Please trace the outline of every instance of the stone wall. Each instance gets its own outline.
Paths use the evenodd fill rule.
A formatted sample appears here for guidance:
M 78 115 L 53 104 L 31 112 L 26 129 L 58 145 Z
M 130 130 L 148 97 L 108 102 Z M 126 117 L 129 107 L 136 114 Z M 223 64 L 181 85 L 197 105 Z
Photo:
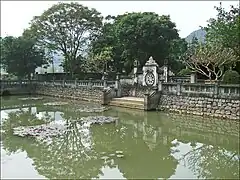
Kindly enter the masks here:
M 138 85 L 134 86 L 136 85 L 126 84 L 122 84 L 121 87 L 122 88 L 121 91 L 122 96 L 126 96 L 137 97 L 144 98 L 144 94 L 151 91 L 148 87 L 140 86 L 142 85 Z
M 67 87 L 57 86 L 37 85 L 36 92 L 36 94 L 45 95 L 56 97 L 68 98 L 73 99 L 89 101 L 98 102 L 102 102 L 103 92 L 103 88 L 99 87 L 90 88 L 88 87 Z
M 231 119 L 238 120 L 240 119 L 240 100 L 221 99 L 219 98 L 197 97 L 180 96 L 174 95 L 161 95 L 158 108 L 160 110 L 175 112 L 181 113 L 182 114 L 186 113 L 187 114 L 191 114 L 205 116 L 209 116 L 214 117 Z

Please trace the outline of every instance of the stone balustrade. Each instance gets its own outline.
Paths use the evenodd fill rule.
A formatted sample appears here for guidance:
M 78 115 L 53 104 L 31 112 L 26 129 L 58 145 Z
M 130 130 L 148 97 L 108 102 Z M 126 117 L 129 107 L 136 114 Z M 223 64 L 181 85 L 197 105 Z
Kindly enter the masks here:
M 164 94 L 171 95 L 192 96 L 211 97 L 225 98 L 234 99 L 239 99 L 240 97 L 240 85 L 238 84 L 233 85 L 219 84 L 212 84 L 194 83 L 163 83 L 162 86 L 162 93 Z
M 5 90 L 12 91 L 14 87 L 16 92 L 20 92 L 19 89 L 25 89 L 22 87 L 28 87 L 32 93 L 77 99 L 82 100 L 91 100 L 107 104 L 115 97 L 130 96 L 140 97 L 146 99 L 146 94 L 148 94 L 145 104 L 148 104 L 148 107 L 155 107 L 153 108 L 146 108 L 146 110 L 151 109 L 155 109 L 156 102 L 159 102 L 157 109 L 162 110 L 167 110 L 182 113 L 225 118 L 238 120 L 240 117 L 240 88 L 239 84 L 232 85 L 220 84 L 189 83 L 170 82 L 166 83 L 159 82 L 159 87 L 154 89 L 150 87 L 142 86 L 139 84 L 124 84 L 119 78 L 115 81 L 99 80 L 72 80 L 50 81 L 0 81 L 1 91 L 1 95 Z M 155 92 L 154 97 L 149 96 L 153 92 Z M 105 91 L 110 88 L 111 91 Z
M 104 81 L 102 80 L 57 80 L 53 81 L 31 81 L 36 84 L 45 86 L 60 87 L 92 87 L 103 88 L 104 86 Z M 114 87 L 115 85 L 115 81 L 106 81 L 106 85 L 110 87 Z M 27 81 L 26 83 L 28 83 Z

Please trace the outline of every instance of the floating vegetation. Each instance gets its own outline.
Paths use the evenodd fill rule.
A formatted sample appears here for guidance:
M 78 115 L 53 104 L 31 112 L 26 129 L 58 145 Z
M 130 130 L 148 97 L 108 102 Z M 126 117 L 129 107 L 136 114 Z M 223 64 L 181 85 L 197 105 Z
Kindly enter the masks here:
M 22 137 L 29 137 L 29 136 L 38 138 L 39 139 L 45 139 L 49 137 L 54 137 L 60 135 L 62 135 L 67 129 L 67 127 L 63 125 L 54 123 L 56 124 L 48 124 L 33 126 L 22 126 L 14 128 L 13 129 L 13 135 L 16 135 Z
M 34 137 L 39 140 L 46 140 L 50 138 L 50 137 L 54 137 L 62 135 L 67 131 L 71 131 L 72 130 L 69 126 L 65 124 L 53 123 L 50 123 L 41 125 L 33 126 L 22 126 L 14 128 L 13 129 L 13 135 L 19 136 L 22 137 Z M 75 120 L 78 121 L 79 121 L 82 127 L 88 128 L 93 124 L 99 124 L 101 125 L 105 123 L 113 123 L 118 119 L 114 117 L 98 116 L 90 116 L 88 117 L 84 117 L 79 120 Z
M 103 112 L 109 110 L 109 108 L 103 107 L 92 107 L 94 108 L 88 107 L 83 108 L 85 107 L 77 109 L 76 110 L 76 111 L 81 112 L 94 113 L 99 112 Z
M 87 116 L 89 117 L 85 117 L 81 118 L 81 123 L 89 123 L 90 125 L 94 124 L 98 124 L 102 125 L 103 124 L 107 124 L 117 122 L 115 121 L 119 118 L 114 117 L 100 116 Z
M 108 156 L 104 156 L 99 159 L 105 160 L 108 160 L 110 158 Z
M 117 154 L 116 157 L 121 158 L 125 157 L 124 156 L 123 154 Z
M 49 106 L 57 106 L 66 105 L 69 103 L 65 102 L 48 102 L 50 103 L 45 103 L 42 105 Z
M 23 101 L 30 100 L 43 100 L 45 98 L 41 97 L 30 97 L 26 98 L 18 98 L 18 99 Z
M 105 152 L 100 153 L 103 155 L 105 156 L 103 156 L 99 159 L 107 161 L 108 160 L 109 160 L 113 158 L 123 158 L 124 156 L 123 151 L 117 151 L 114 153 L 112 153 L 108 155 L 107 156 Z

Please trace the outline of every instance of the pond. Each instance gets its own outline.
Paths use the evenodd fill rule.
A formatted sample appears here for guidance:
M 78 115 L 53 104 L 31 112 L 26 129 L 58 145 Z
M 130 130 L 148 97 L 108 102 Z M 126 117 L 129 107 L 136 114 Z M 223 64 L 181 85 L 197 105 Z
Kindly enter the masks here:
M 61 178 L 104 179 L 108 178 L 113 179 L 129 179 L 133 178 L 156 179 L 196 178 L 203 179 L 215 178 L 228 179 L 239 179 L 239 122 L 224 120 L 181 115 L 158 112 L 146 112 L 142 111 L 111 107 L 107 110 L 103 112 L 85 112 L 79 111 L 79 108 L 87 108 L 98 107 L 99 105 L 90 103 L 45 97 L 29 99 L 26 97 L 10 96 L 12 97 L 1 97 L 1 178 L 36 178 L 57 179 Z M 36 140 L 34 137 L 20 137 L 13 134 L 13 128 L 20 126 L 24 126 L 46 124 L 52 122 L 66 124 L 72 128 L 61 136 L 55 137 L 50 142 Z M 118 117 L 117 121 L 113 123 L 98 125 L 93 125 L 83 130 L 79 122 L 81 118 L 88 116 L 105 116 Z M 122 156 L 117 156 L 118 151 L 122 152 Z M 52 102 L 62 102 L 57 104 L 49 104 Z

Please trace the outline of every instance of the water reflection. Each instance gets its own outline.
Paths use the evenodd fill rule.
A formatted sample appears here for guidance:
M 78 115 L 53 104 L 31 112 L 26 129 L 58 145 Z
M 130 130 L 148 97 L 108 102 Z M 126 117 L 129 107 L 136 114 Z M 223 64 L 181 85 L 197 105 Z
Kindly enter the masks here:
M 85 179 L 96 178 L 145 178 L 143 179 L 172 178 L 238 178 L 239 174 L 238 170 L 239 166 L 238 137 L 239 123 L 224 124 L 224 129 L 222 129 L 222 124 L 213 120 L 206 121 L 201 119 L 190 118 L 156 113 L 148 113 L 140 111 L 132 111 L 118 108 L 98 114 L 103 115 L 108 115 L 117 116 L 121 119 L 115 124 L 109 124 L 100 126 L 94 125 L 89 129 L 83 128 L 77 121 L 71 121 L 87 114 L 85 113 L 75 113 L 71 111 L 56 110 L 57 106 L 53 108 L 49 107 L 40 106 L 38 107 L 31 107 L 10 112 L 4 111 L 7 114 L 6 119 L 2 123 L 2 149 L 10 156 L 24 151 L 34 164 L 32 164 L 39 176 L 49 178 L 81 178 Z M 12 135 L 12 128 L 18 126 L 34 125 L 52 122 L 57 121 L 67 123 L 72 131 L 68 131 L 62 136 L 54 139 L 48 143 L 37 141 L 31 138 L 22 138 Z M 117 151 L 123 151 L 124 157 L 120 159 L 112 155 Z M 3 169 L 2 176 L 3 178 L 8 176 L 7 171 Z M 213 134 L 211 129 L 216 129 Z M 104 160 L 102 156 L 108 156 Z M 7 161 L 6 157 L 2 157 Z

